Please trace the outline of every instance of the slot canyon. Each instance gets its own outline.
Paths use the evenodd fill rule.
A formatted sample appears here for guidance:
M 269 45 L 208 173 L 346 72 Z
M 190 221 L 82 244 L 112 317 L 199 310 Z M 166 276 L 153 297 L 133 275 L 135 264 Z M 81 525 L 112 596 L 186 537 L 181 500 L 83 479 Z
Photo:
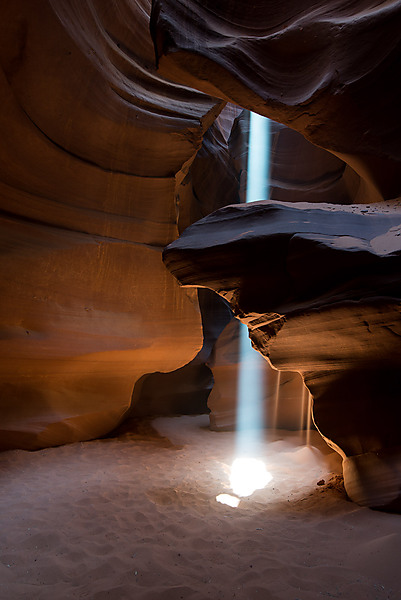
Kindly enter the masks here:
M 315 600 L 326 597 L 362 600 L 400 600 L 401 582 L 397 566 L 401 550 L 401 163 L 401 2 L 390 0 L 280 0 L 212 0 L 3 0 L 0 27 L 0 158 L 1 295 L 0 314 L 0 466 L 1 471 L 0 600 L 221 599 Z M 229 473 L 243 413 L 250 413 L 252 389 L 259 388 L 257 427 L 242 444 L 264 437 L 258 447 L 269 472 L 255 492 L 234 493 L 235 504 L 216 502 L 221 492 L 232 500 Z M 265 118 L 267 150 L 251 155 L 253 114 Z M 259 174 L 263 191 L 250 201 L 251 164 L 264 153 Z M 250 367 L 243 354 L 244 339 L 252 347 Z

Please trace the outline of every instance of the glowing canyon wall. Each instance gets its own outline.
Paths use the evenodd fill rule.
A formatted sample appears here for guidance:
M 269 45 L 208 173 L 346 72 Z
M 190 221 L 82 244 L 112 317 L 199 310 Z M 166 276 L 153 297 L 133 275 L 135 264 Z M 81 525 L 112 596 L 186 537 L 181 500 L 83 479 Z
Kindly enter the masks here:
M 253 343 L 281 369 L 301 372 L 314 396 L 314 417 L 324 437 L 343 454 L 347 491 L 358 502 L 378 506 L 398 503 L 400 437 L 397 431 L 399 382 L 399 205 L 391 200 L 401 195 L 400 89 L 396 76 L 400 68 L 401 8 L 398 2 L 314 0 L 248 3 L 243 0 L 153 0 L 82 0 L 2 0 L 0 51 L 1 136 L 0 151 L 1 302 L 0 307 L 0 447 L 36 448 L 92 438 L 108 433 L 127 417 L 204 407 L 215 369 L 216 386 L 209 401 L 216 427 L 232 426 L 235 408 L 226 405 L 231 383 L 224 370 L 237 368 L 230 310 L 199 284 L 221 293 L 245 322 L 252 322 Z M 245 208 L 247 118 L 242 107 L 272 118 L 271 203 Z M 165 254 L 171 274 L 162 263 L 162 249 L 184 234 Z M 198 225 L 191 225 L 217 209 L 223 210 Z M 232 236 L 237 231 L 243 238 L 239 246 Z M 283 421 L 291 424 L 291 409 Z M 208 227 L 216 233 L 212 244 Z
M 202 346 L 201 318 L 196 291 L 183 291 L 161 263 L 161 249 L 178 235 L 176 192 L 202 142 L 202 136 L 223 108 L 223 102 L 171 83 L 155 73 L 153 47 L 149 32 L 150 3 L 46 0 L 20 0 L 2 3 L 0 51 L 1 136 L 0 141 L 1 268 L 0 347 L 0 446 L 34 448 L 96 437 L 110 431 L 120 422 L 129 407 L 135 382 L 143 375 L 156 370 L 171 371 L 190 361 Z
M 296 167 L 291 166 L 281 175 L 281 187 L 273 180 L 272 200 L 320 202 L 316 204 L 263 203 L 256 206 L 227 207 L 191 227 L 165 251 L 165 263 L 183 285 L 209 286 L 228 300 L 238 317 L 249 325 L 252 342 L 277 368 L 300 371 L 314 398 L 314 420 L 327 441 L 343 455 L 345 486 L 351 498 L 365 505 L 400 509 L 401 462 L 399 353 L 400 349 L 400 231 L 401 153 L 399 108 L 401 88 L 393 81 L 401 62 L 401 5 L 397 2 L 270 2 L 246 5 L 241 0 L 214 2 L 154 0 L 151 24 L 160 72 L 176 81 L 239 104 L 291 127 L 313 143 L 332 152 L 344 164 L 333 162 L 324 195 L 297 185 Z

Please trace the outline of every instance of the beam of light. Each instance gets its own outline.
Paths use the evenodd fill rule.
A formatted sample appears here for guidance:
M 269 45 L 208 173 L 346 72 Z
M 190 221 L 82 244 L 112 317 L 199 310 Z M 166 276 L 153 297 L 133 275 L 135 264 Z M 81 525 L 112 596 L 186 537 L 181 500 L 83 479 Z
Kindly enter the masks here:
M 266 365 L 265 360 L 259 353 L 252 348 L 248 333 L 248 327 L 240 322 L 239 339 L 239 364 L 237 390 L 236 433 L 236 457 L 249 457 L 258 456 L 262 451 L 265 414 L 264 408 L 265 400 L 265 385 Z
M 257 458 L 262 453 L 264 422 L 265 418 L 264 407 L 266 364 L 264 358 L 251 347 L 247 326 L 239 322 L 239 367 L 237 393 L 236 446 L 236 457 L 231 468 L 230 486 L 236 496 L 243 497 L 252 495 L 256 490 L 264 488 L 272 479 L 271 474 L 267 472 L 263 461 Z M 246 202 L 268 199 L 269 184 L 270 128 L 268 119 L 251 112 L 248 153 Z M 239 499 L 227 494 L 220 494 L 216 500 L 234 507 L 238 507 Z
M 240 355 L 237 397 L 236 450 L 237 457 L 234 461 L 231 470 L 231 487 L 238 496 L 250 496 L 255 490 L 264 488 L 272 477 L 267 471 L 262 461 L 255 458 L 261 453 L 263 441 L 264 420 L 265 374 L 266 374 L 265 361 L 261 355 L 252 348 L 248 335 L 248 328 L 240 323 Z M 268 119 L 251 112 L 248 155 L 246 203 L 267 199 L 269 186 L 268 178 L 269 174 L 270 134 Z
M 248 155 L 247 176 L 246 203 L 260 200 L 268 199 L 270 163 L 269 165 L 270 149 L 270 127 L 268 119 L 255 113 L 251 113 L 250 118 L 250 125 Z

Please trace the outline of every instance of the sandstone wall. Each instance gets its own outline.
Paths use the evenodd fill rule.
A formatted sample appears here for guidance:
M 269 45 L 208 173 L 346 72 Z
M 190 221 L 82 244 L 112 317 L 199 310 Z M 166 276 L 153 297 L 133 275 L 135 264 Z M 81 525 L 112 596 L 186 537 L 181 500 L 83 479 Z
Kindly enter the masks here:
M 365 202 L 392 198 L 401 194 L 400 168 L 401 154 L 399 141 L 401 133 L 399 114 L 401 89 L 394 79 L 394 74 L 399 72 L 401 61 L 401 7 L 398 1 L 385 2 L 333 0 L 317 3 L 313 0 L 271 2 L 267 0 L 251 4 L 241 0 L 154 0 L 151 25 L 158 58 L 159 71 L 174 80 L 238 104 L 297 130 L 314 143 L 333 152 L 353 168 L 365 181 Z
M 0 30 L 0 130 L 0 216 L 2 261 L 0 267 L 1 295 L 0 318 L 0 423 L 2 447 L 34 448 L 96 437 L 107 432 L 120 422 L 130 405 L 134 383 L 147 372 L 176 369 L 189 361 L 202 346 L 201 317 L 195 292 L 182 290 L 161 263 L 161 249 L 178 235 L 175 191 L 200 147 L 204 133 L 221 110 L 224 103 L 167 81 L 155 73 L 153 46 L 148 29 L 150 6 L 149 2 L 73 0 L 19 0 L 3 3 Z

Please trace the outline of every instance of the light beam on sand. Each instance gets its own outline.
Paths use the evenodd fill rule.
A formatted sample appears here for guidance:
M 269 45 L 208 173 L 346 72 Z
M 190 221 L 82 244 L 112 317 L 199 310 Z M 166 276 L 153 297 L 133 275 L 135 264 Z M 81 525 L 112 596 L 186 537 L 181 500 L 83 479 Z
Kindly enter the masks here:
M 217 502 L 227 505 L 233 508 L 237 508 L 239 506 L 240 500 L 238 497 L 233 496 L 229 494 L 219 494 L 216 498 Z
M 244 497 L 252 495 L 256 490 L 264 488 L 272 479 L 272 475 L 266 470 L 266 466 L 262 460 L 254 458 L 245 457 L 243 458 L 236 458 L 233 463 L 231 468 L 230 483 L 232 489 L 235 494 L 240 497 Z
M 261 455 L 263 443 L 264 417 L 265 363 L 263 357 L 253 349 L 250 342 L 246 325 L 240 324 L 239 355 L 239 366 L 237 398 L 236 439 L 236 457 L 231 467 L 230 486 L 236 496 L 243 497 L 251 496 L 257 489 L 262 489 L 271 481 L 272 477 L 267 471 L 263 461 L 257 457 Z M 269 156 L 270 152 L 269 133 L 269 120 L 254 113 L 250 114 L 250 126 L 248 156 L 246 203 L 268 198 Z M 232 503 L 232 496 L 218 500 L 231 506 L 239 506 Z

